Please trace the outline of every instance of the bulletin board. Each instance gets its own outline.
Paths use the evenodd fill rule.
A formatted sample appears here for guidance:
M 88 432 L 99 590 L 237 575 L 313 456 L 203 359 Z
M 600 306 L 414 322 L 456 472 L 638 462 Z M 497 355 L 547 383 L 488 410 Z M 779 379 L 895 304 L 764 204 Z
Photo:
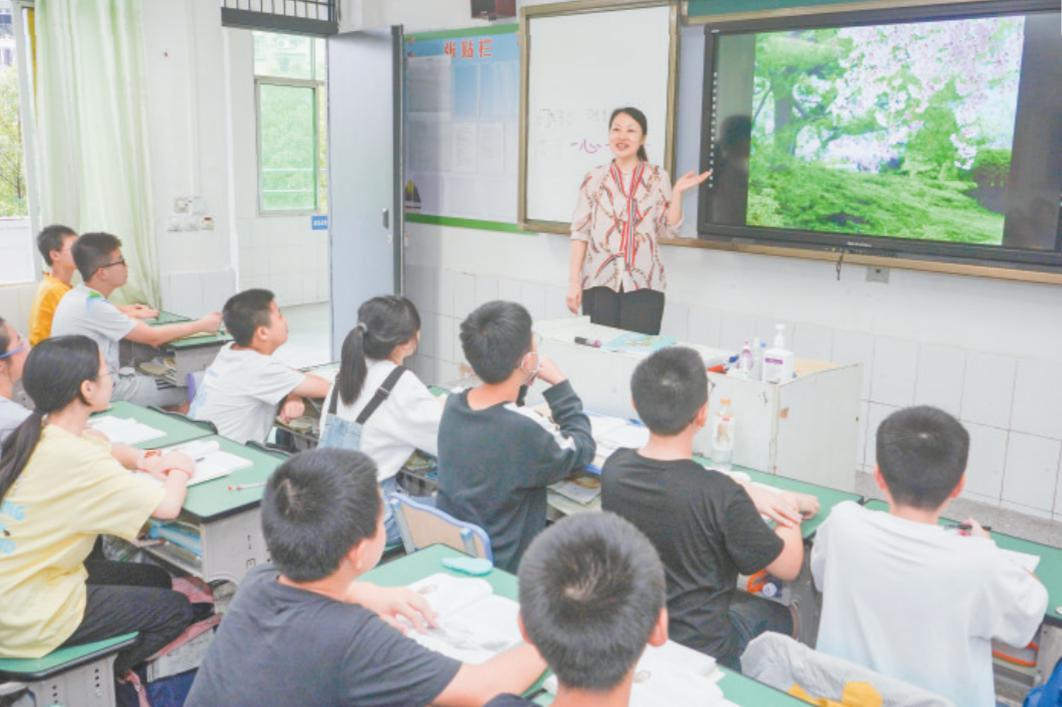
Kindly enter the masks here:
M 406 221 L 516 232 L 517 224 L 519 109 L 519 64 L 518 25 L 512 24 L 459 30 L 415 34 L 406 36 L 405 167 L 404 201 Z

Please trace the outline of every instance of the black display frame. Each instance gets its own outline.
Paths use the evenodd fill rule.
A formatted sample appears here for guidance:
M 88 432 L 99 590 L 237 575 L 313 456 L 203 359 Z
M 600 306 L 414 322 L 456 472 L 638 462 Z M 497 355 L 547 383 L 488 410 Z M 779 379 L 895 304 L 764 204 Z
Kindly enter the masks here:
M 1054 250 L 1019 249 L 1002 246 L 955 243 L 889 236 L 847 234 L 760 226 L 719 224 L 708 220 L 710 189 L 702 186 L 698 193 L 697 241 L 786 248 L 790 249 L 859 254 L 869 256 L 1044 271 L 1062 273 L 1062 202 L 1056 229 Z M 710 168 L 715 115 L 714 96 L 716 39 L 719 35 L 801 29 L 862 26 L 882 24 L 1059 12 L 1058 0 L 984 0 L 941 5 L 872 9 L 848 12 L 827 11 L 822 13 L 786 17 L 770 16 L 751 19 L 711 21 L 705 24 L 704 70 L 700 133 L 700 163 L 702 171 Z M 1062 170 L 1062 161 L 1056 168 Z

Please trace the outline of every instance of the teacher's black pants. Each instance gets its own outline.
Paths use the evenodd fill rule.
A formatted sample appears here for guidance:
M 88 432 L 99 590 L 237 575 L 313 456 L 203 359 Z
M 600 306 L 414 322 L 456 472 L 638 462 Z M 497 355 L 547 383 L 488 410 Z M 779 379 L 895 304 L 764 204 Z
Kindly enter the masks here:
M 618 293 L 607 287 L 596 287 L 583 290 L 582 300 L 583 314 L 590 316 L 593 323 L 651 335 L 659 334 L 665 298 L 662 292 L 647 289 Z
M 135 631 L 140 632 L 135 642 L 117 654 L 114 669 L 116 676 L 121 676 L 130 668 L 142 662 L 180 635 L 194 621 L 193 609 L 186 596 L 171 589 L 170 576 L 161 568 L 141 563 L 86 560 L 87 577 L 87 600 L 83 620 L 73 634 L 64 642 L 63 647 L 93 642 Z

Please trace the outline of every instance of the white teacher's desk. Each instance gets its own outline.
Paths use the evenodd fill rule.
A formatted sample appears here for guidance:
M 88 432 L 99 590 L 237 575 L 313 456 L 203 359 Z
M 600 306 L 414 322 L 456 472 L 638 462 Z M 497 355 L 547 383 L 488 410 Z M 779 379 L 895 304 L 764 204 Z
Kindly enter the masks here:
M 857 458 L 858 422 L 862 369 L 860 364 L 841 364 L 797 359 L 797 377 L 783 384 L 770 384 L 709 372 L 709 414 L 717 408 L 722 398 L 730 398 L 735 420 L 734 464 L 840 490 L 853 490 Z M 590 323 L 589 317 L 571 317 L 537 322 L 533 328 L 541 337 L 541 352 L 553 360 L 567 374 L 586 409 L 601 414 L 635 418 L 629 383 L 634 369 L 645 355 L 617 352 L 575 343 L 575 337 L 608 343 L 625 331 Z M 710 342 L 677 342 L 696 348 L 710 365 L 736 352 L 714 348 Z M 708 456 L 712 447 L 708 426 L 695 437 L 695 451 Z

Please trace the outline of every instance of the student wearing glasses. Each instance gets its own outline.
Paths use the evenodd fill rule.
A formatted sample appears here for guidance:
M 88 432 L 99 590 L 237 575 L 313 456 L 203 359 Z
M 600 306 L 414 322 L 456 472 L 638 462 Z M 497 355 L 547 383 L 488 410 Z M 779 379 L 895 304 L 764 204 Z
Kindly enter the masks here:
M 0 317 L 0 444 L 30 415 L 31 411 L 12 400 L 14 388 L 21 378 L 25 360 L 28 354 L 29 346 L 27 342 L 10 324 Z
M 122 339 L 154 347 L 159 347 L 178 338 L 201 332 L 217 332 L 222 314 L 214 312 L 194 321 L 152 327 L 123 313 L 108 299 L 113 292 L 124 285 L 128 278 L 128 267 L 121 253 L 121 241 L 113 235 L 103 232 L 83 234 L 73 246 L 73 257 L 84 282 L 65 294 L 55 312 L 52 327 L 52 335 L 84 335 L 94 340 L 104 355 L 109 371 L 114 378 L 113 399 L 130 401 L 141 405 L 176 406 L 186 403 L 186 391 L 159 379 L 139 373 L 130 368 L 122 369 L 119 363 L 119 343 Z

